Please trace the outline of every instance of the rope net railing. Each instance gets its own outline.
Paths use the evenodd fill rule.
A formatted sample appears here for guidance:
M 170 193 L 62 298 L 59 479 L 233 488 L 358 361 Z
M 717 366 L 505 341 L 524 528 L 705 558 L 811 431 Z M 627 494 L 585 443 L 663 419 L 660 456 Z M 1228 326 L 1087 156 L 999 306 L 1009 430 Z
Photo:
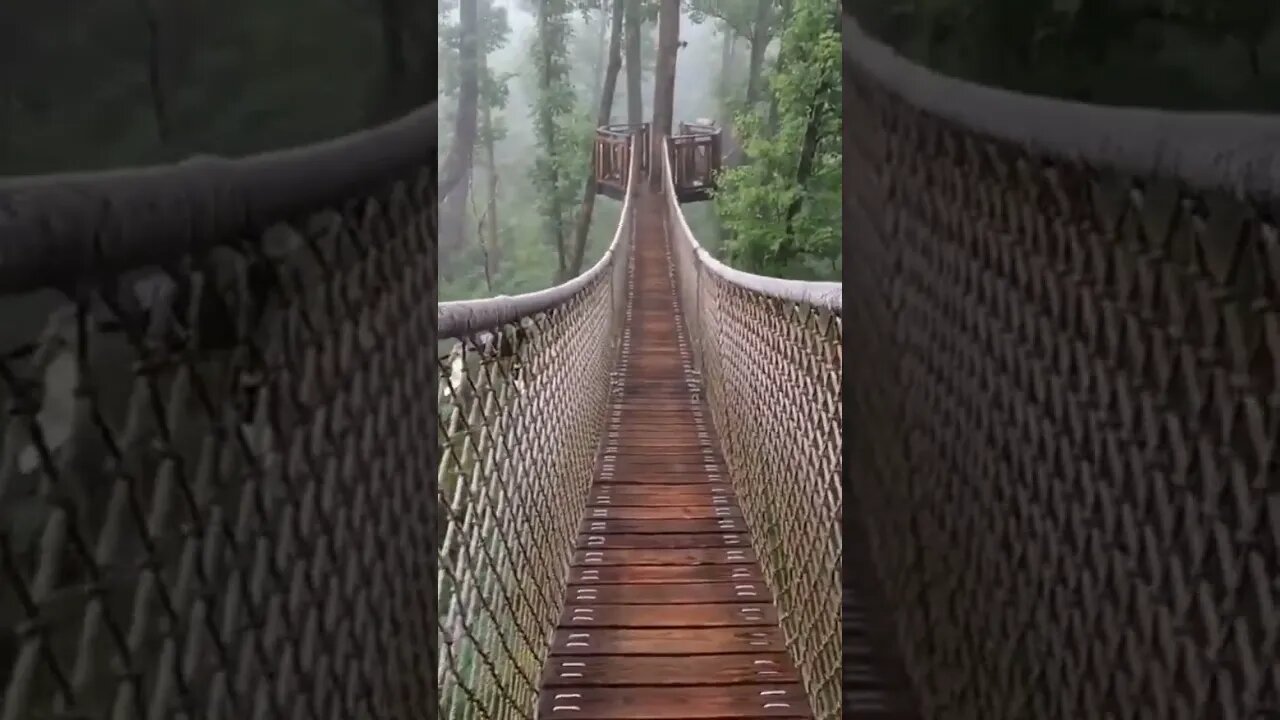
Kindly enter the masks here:
M 779 280 L 736 271 L 715 260 L 697 243 L 680 210 L 669 163 L 664 163 L 667 228 L 680 307 L 693 348 L 699 379 L 767 581 L 774 594 L 790 652 L 799 670 L 817 718 L 836 718 L 841 714 L 841 601 L 842 333 L 840 284 Z
M 561 611 L 574 539 L 585 508 L 614 383 L 614 374 L 627 310 L 632 224 L 631 202 L 640 154 L 630 151 L 629 189 L 614 241 L 598 263 L 575 279 L 551 289 L 520 296 L 441 304 L 439 317 L 438 408 L 440 455 L 437 502 L 443 523 L 440 529 L 438 604 L 440 718 L 532 718 L 550 637 Z
M 898 624 L 899 642 L 929 716 L 965 720 L 1113 718 L 1263 718 L 1280 713 L 1280 267 L 1280 144 L 1275 117 L 1104 108 L 1018 95 L 945 78 L 903 60 L 845 18 L 845 176 L 850 346 L 858 349 L 849 380 L 851 486 Z
M 435 467 L 434 362 L 421 348 L 434 346 L 436 110 L 430 107 L 387 126 L 321 145 L 238 160 L 207 159 L 147 170 L 0 180 L 0 407 L 0 719 L 52 718 L 419 718 L 434 696 L 434 495 L 429 478 Z

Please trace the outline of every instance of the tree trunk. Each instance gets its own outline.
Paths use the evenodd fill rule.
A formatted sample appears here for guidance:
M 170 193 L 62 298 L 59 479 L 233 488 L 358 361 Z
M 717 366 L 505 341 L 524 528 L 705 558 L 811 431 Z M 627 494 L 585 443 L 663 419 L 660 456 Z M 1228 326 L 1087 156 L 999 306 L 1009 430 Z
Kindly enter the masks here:
M 553 36 L 550 1 L 544 0 L 538 6 L 537 14 L 540 64 L 538 88 L 544 99 L 539 108 L 538 130 L 546 153 L 551 157 L 557 150 L 557 125 L 553 108 L 545 99 L 551 95 L 556 73 L 553 43 L 560 42 L 561 38 Z M 557 255 L 557 282 L 564 280 L 567 272 L 567 262 L 564 232 L 564 219 L 559 194 L 559 174 L 553 161 L 548 161 L 547 188 L 543 191 L 549 194 L 547 216 L 552 243 Z
M 493 292 L 493 280 L 497 275 L 500 267 L 501 251 L 499 244 L 499 218 L 497 206 L 497 195 L 498 178 L 496 170 L 494 130 L 491 104 L 486 102 L 482 108 L 481 129 L 485 153 L 487 188 L 488 195 L 486 213 L 487 225 L 483 228 L 479 240 L 483 250 L 486 285 L 489 292 Z M 481 69 L 487 77 L 486 57 L 481 54 Z
M 820 139 L 819 134 L 824 117 L 821 98 L 831 90 L 829 82 L 819 85 L 815 93 L 807 121 L 805 134 L 803 138 L 801 152 L 797 168 L 795 185 L 800 191 L 787 208 L 785 219 L 785 235 L 788 241 L 785 247 L 794 248 L 794 220 L 802 208 L 805 188 L 812 173 Z
M 721 61 L 718 93 L 721 118 L 722 123 L 726 123 L 729 116 L 730 75 L 733 50 L 733 33 L 727 24 L 722 24 L 721 30 L 722 36 Z
M 762 75 L 764 56 L 770 37 L 769 26 L 772 0 L 758 0 L 751 41 L 746 101 L 749 109 L 753 108 L 758 100 L 762 89 Z
M 600 27 L 598 35 L 597 52 L 597 61 L 593 91 L 591 96 L 594 103 L 598 106 L 603 88 L 604 77 L 607 72 L 608 57 L 606 55 L 606 42 L 609 38 L 610 19 L 608 7 L 601 7 Z
M 777 135 L 780 123 L 777 93 L 770 92 L 767 120 L 768 136 L 773 137 Z M 782 39 L 789 24 L 793 6 L 793 0 L 782 0 L 781 12 L 777 28 L 774 35 Z M 787 48 L 780 44 L 778 56 L 774 64 L 773 74 L 781 72 L 785 66 Z
M 650 164 L 651 172 L 651 187 L 656 190 L 662 187 L 663 148 L 664 142 L 671 134 L 673 117 L 673 106 L 677 56 L 679 45 L 680 0 L 661 0 L 659 12 L 659 28 L 656 69 L 655 74 Z
M 597 127 L 607 125 L 611 117 L 613 101 L 616 94 L 617 79 L 621 68 L 621 52 L 624 0 L 613 0 L 609 45 L 603 92 L 600 97 L 600 102 L 597 117 Z M 597 183 L 593 166 L 588 171 L 585 179 L 581 210 L 577 220 L 568 276 L 573 277 L 581 273 L 597 191 Z
M 641 13 L 641 0 L 625 0 L 626 26 L 626 90 L 628 109 L 628 124 L 637 125 L 643 122 L 643 103 L 641 45 L 642 22 Z
M 441 173 L 440 251 L 442 257 L 462 244 L 462 230 L 477 132 L 479 82 L 478 63 L 479 50 L 477 0 L 460 0 L 460 17 L 459 75 L 460 83 L 452 142 Z

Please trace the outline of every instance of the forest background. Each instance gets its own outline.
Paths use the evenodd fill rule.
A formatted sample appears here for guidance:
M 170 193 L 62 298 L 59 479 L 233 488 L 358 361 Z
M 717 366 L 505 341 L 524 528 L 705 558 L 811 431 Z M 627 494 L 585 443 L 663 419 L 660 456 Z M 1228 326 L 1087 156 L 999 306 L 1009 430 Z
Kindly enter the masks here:
M 426 3 L 415 0 L 16 0 L 0 4 L 0 175 L 99 169 L 173 161 L 195 154 L 240 155 L 320 140 L 378 124 L 440 96 L 441 181 L 459 180 L 441 208 L 441 300 L 525 292 L 549 286 L 592 264 L 606 248 L 618 221 L 619 203 L 589 194 L 586 174 L 593 130 L 602 117 L 614 122 L 650 121 L 659 60 L 675 57 L 673 120 L 715 119 L 731 137 L 727 169 L 715 201 L 686 206 L 691 227 L 712 253 L 744 270 L 796 278 L 837 279 L 840 267 L 839 6 L 827 0 L 447 0 L 437 3 L 438 36 Z M 913 59 L 951 75 L 1012 89 L 1097 103 L 1195 110 L 1280 110 L 1280 4 L 1253 0 L 850 0 L 847 4 L 867 30 Z M 664 12 L 680 15 L 678 45 L 659 43 L 658 16 Z M 426 53 L 435 34 L 435 63 Z

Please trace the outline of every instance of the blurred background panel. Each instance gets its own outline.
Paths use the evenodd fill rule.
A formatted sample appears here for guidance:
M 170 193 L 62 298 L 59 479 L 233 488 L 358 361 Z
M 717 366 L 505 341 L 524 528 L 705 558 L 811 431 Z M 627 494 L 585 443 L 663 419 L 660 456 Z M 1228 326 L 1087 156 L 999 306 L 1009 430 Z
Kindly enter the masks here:
M 195 154 L 237 156 L 334 137 L 381 122 L 434 97 L 435 79 L 427 54 L 435 39 L 426 3 L 413 0 L 7 0 L 0 4 L 0 176 L 110 168 L 169 161 Z

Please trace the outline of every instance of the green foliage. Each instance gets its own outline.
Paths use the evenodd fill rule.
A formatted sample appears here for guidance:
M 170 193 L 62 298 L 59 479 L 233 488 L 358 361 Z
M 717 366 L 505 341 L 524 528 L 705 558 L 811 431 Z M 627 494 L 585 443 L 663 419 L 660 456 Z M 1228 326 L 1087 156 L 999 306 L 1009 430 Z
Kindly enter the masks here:
M 715 19 L 740 37 L 750 40 L 757 7 L 757 0 L 689 0 L 687 8 L 688 19 L 695 24 L 703 23 L 710 19 Z
M 491 56 L 489 66 L 497 83 L 503 83 L 509 104 L 494 107 L 498 187 L 499 259 L 494 276 L 485 278 L 484 250 L 476 239 L 487 199 L 485 182 L 475 181 L 468 210 L 467 233 L 472 242 L 440 268 L 442 301 L 531 292 L 555 284 L 558 272 L 552 228 L 559 227 L 567 244 L 581 199 L 594 129 L 595 108 L 591 107 L 595 68 L 601 64 L 595 32 L 604 13 L 593 12 L 588 22 L 582 22 L 579 4 L 561 2 L 547 19 L 560 18 L 564 27 L 551 27 L 551 86 L 546 93 L 542 88 L 544 60 L 536 23 L 510 22 L 527 33 L 511 37 L 521 56 L 503 65 Z M 585 265 L 594 263 L 611 241 L 620 216 L 620 203 L 600 196 L 596 204 L 585 254 Z M 549 111 L 550 125 L 542 123 L 543 110 Z M 528 10 L 536 12 L 540 6 L 529 4 Z M 552 145 L 545 142 L 550 127 Z
M 750 161 L 744 165 L 726 170 L 719 180 L 716 204 L 728 234 L 722 252 L 728 263 L 750 272 L 798 278 L 838 279 L 840 271 L 841 164 L 840 103 L 841 46 L 835 6 L 823 0 L 796 0 L 791 23 L 782 36 L 782 48 L 803 48 L 788 54 L 788 64 L 772 76 L 771 89 L 777 98 L 779 118 L 778 132 L 771 136 L 761 113 L 746 113 L 736 119 L 735 130 Z
M 538 31 L 530 55 L 536 69 L 538 90 L 533 109 L 533 118 L 539 146 L 531 175 L 534 188 L 538 190 L 537 206 L 544 219 L 549 248 L 552 252 L 563 248 L 572 219 L 569 212 L 581 182 L 573 180 L 581 171 L 582 150 L 584 131 L 581 114 L 577 112 L 577 94 L 570 80 L 569 50 L 574 31 L 570 16 L 571 4 L 562 0 L 544 0 L 538 10 Z

